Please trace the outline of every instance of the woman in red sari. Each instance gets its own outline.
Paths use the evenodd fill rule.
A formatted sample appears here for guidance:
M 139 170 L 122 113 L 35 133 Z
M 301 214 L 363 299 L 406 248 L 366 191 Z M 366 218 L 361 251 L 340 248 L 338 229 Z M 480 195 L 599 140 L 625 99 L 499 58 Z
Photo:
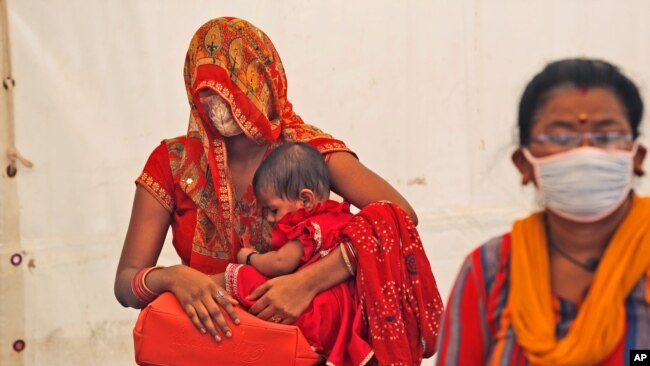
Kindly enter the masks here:
M 385 181 L 360 163 L 344 143 L 306 123 L 296 114 L 287 98 L 287 82 L 280 58 L 270 40 L 263 32 L 244 20 L 233 18 L 217 18 L 201 26 L 192 39 L 185 60 L 184 81 L 191 110 L 187 135 L 163 141 L 153 152 L 138 180 L 131 218 L 115 280 L 115 295 L 123 306 L 142 308 L 162 292 L 173 292 L 199 331 L 209 333 L 218 341 L 232 335 L 220 307 L 237 323 L 233 307 L 234 299 L 229 298 L 210 275 L 224 271 L 228 263 L 232 263 L 242 243 L 248 243 L 260 251 L 269 250 L 271 227 L 263 219 L 251 189 L 252 176 L 260 163 L 273 148 L 288 141 L 305 141 L 325 155 L 332 182 L 332 190 L 360 209 L 378 200 L 392 201 L 410 216 L 409 222 L 416 221 L 415 213 L 406 200 Z M 249 310 L 262 319 L 279 318 L 290 324 L 308 307 L 315 295 L 349 278 L 355 272 L 343 260 L 338 247 L 332 254 L 302 271 L 272 279 L 256 289 L 252 296 L 256 302 Z M 171 226 L 174 246 L 183 264 L 167 267 L 155 267 L 169 226 Z M 436 303 L 422 306 L 423 314 L 436 321 L 440 306 L 430 270 L 426 268 L 428 288 L 434 291 L 427 301 Z M 376 294 L 381 293 L 379 285 L 364 289 Z M 388 255 L 399 261 L 396 250 Z

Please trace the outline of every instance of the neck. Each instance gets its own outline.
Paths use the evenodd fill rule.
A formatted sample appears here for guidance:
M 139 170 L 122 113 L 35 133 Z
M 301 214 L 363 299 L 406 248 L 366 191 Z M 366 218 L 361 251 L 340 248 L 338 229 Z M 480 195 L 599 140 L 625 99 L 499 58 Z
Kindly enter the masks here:
M 268 147 L 268 144 L 261 145 L 257 144 L 243 133 L 238 135 L 225 138 L 226 147 L 228 155 L 229 161 L 234 162 L 247 163 L 253 161 L 257 161 L 259 156 L 265 152 Z
M 546 211 L 546 218 L 549 230 L 549 240 L 562 249 L 578 258 L 595 257 L 599 258 L 603 253 L 614 233 L 624 219 L 628 212 L 631 204 L 631 194 L 618 209 L 604 219 L 591 223 L 580 223 L 568 220 L 556 214 L 549 210 Z

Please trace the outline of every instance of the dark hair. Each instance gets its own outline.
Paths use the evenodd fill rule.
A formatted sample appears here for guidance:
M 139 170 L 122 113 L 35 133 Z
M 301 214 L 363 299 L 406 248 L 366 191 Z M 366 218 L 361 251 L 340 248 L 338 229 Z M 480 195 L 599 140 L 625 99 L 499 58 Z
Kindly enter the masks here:
M 330 182 L 330 175 L 323 156 L 312 146 L 303 142 L 293 142 L 281 145 L 273 150 L 257 169 L 253 179 L 253 187 L 255 195 L 259 195 L 261 191 L 268 190 L 285 199 L 297 200 L 301 190 L 306 188 L 312 190 L 318 198 L 329 198 Z
M 579 58 L 561 60 L 550 63 L 528 83 L 521 98 L 518 117 L 519 137 L 519 142 L 522 147 L 529 143 L 533 120 L 538 110 L 546 100 L 549 92 L 557 87 L 568 85 L 580 88 L 600 87 L 609 89 L 617 96 L 624 107 L 635 139 L 638 137 L 638 127 L 642 118 L 643 110 L 643 104 L 637 86 L 619 70 L 616 66 L 601 60 Z

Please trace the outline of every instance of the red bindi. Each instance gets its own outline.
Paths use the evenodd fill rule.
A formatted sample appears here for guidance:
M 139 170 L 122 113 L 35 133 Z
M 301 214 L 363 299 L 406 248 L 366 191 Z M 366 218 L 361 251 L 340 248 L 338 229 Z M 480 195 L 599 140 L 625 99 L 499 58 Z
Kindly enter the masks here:
M 580 113 L 578 116 L 578 122 L 582 125 L 586 124 L 588 119 L 588 115 L 585 113 Z
M 589 91 L 589 88 L 587 87 L 581 87 L 580 89 L 579 87 L 579 91 L 582 95 L 586 95 Z

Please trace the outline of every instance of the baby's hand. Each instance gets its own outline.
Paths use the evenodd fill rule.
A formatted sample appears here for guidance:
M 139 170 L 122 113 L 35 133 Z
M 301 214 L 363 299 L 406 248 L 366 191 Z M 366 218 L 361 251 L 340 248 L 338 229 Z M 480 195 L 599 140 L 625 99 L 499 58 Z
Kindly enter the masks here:
M 237 254 L 237 262 L 241 264 L 245 264 L 247 256 L 251 253 L 255 252 L 257 251 L 252 248 L 241 248 Z

